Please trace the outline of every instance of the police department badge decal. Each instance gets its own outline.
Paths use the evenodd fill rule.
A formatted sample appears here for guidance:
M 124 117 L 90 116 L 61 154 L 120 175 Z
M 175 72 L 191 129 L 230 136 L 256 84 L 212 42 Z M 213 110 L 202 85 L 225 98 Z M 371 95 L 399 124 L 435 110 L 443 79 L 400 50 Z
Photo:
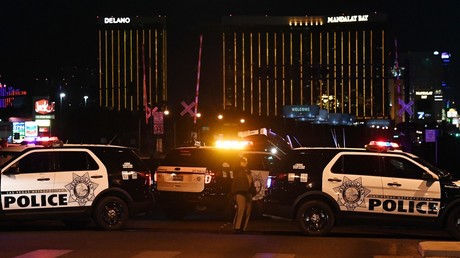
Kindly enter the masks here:
M 337 203 L 338 202 L 340 206 L 345 206 L 349 211 L 353 211 L 357 207 L 366 207 L 364 200 L 367 195 L 372 191 L 362 186 L 362 178 L 358 178 L 354 180 L 350 180 L 350 179 L 344 176 L 343 183 L 339 186 L 334 188 L 334 190 L 338 195 Z
M 85 205 L 86 202 L 94 200 L 95 196 L 94 195 L 94 191 L 98 186 L 98 184 L 91 181 L 88 173 L 86 173 L 82 176 L 76 175 L 78 174 L 73 173 L 73 181 L 64 187 L 70 192 L 70 198 L 69 203 L 73 202 L 77 202 L 81 206 Z

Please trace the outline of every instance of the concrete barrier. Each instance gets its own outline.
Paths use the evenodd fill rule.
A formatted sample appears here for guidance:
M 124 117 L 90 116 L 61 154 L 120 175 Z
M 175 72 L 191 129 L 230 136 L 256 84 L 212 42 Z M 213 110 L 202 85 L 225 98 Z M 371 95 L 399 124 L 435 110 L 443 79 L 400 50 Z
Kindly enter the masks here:
M 460 242 L 449 242 L 431 241 L 428 241 L 424 242 L 420 242 L 418 247 L 418 251 L 421 256 L 424 257 L 460 257 Z

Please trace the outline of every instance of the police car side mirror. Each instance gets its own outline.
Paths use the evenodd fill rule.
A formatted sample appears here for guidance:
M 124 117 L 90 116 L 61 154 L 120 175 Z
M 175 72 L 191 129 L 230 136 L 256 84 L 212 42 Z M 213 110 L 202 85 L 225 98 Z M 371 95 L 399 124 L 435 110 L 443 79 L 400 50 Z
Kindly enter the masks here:
M 430 174 L 426 172 L 424 172 L 422 176 L 422 179 L 428 181 L 436 181 L 436 179 Z

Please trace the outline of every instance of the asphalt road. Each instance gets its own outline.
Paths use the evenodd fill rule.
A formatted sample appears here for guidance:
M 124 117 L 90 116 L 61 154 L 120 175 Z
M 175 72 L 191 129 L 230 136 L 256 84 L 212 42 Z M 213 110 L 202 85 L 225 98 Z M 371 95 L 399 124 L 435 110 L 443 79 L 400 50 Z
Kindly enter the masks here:
M 82 257 L 154 257 L 167 258 L 198 257 L 202 258 L 215 257 L 254 257 L 258 258 L 269 257 L 280 258 L 303 257 L 420 257 L 417 248 L 421 241 L 453 241 L 446 232 L 431 228 L 409 228 L 382 226 L 369 227 L 358 225 L 335 228 L 331 234 L 325 237 L 307 237 L 300 234 L 293 223 L 285 221 L 265 218 L 252 220 L 246 234 L 234 234 L 231 230 L 231 222 L 198 216 L 192 216 L 180 221 L 171 221 L 157 215 L 148 215 L 132 219 L 124 230 L 113 232 L 98 231 L 93 224 L 83 230 L 70 230 L 58 222 L 48 222 L 0 223 L 0 257 L 16 257 L 27 258 L 35 257 L 48 258 L 61 257 L 65 258 Z

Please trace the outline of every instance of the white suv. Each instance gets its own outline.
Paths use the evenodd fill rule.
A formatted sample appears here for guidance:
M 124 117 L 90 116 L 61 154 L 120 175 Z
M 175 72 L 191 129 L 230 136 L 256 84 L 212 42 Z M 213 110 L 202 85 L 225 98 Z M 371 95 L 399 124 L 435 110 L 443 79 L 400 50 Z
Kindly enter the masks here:
M 106 145 L 83 145 L 59 144 L 55 146 L 20 146 L 0 148 L 0 164 L 1 216 L 5 219 L 59 219 L 69 226 L 80 227 L 87 225 L 93 220 L 101 229 L 110 230 L 121 229 L 125 224 L 129 216 L 150 211 L 153 205 L 153 196 L 151 190 L 151 173 L 133 150 L 126 147 Z
M 447 229 L 455 238 L 460 239 L 460 182 L 453 180 L 449 173 L 441 170 L 412 154 L 393 149 L 389 143 L 373 142 L 365 149 L 337 148 L 297 148 L 288 153 L 276 169 L 272 170 L 270 176 L 270 184 L 264 204 L 263 213 L 268 216 L 281 217 L 296 220 L 301 231 L 309 235 L 326 235 L 339 220 L 344 223 L 355 221 L 362 223 L 374 221 L 391 221 L 404 225 L 408 222 L 420 221 L 437 222 L 442 227 Z

